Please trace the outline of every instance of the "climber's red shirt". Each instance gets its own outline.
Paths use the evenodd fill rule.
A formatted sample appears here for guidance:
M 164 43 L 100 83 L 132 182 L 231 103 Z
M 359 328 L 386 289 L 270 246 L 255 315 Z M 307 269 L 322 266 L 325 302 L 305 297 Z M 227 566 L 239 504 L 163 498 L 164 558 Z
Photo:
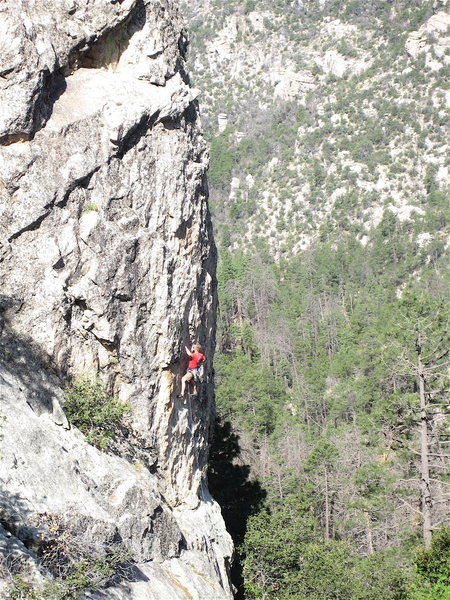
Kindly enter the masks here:
M 191 354 L 189 363 L 188 368 L 191 369 L 197 369 L 201 362 L 205 361 L 205 357 L 202 353 L 198 352 L 195 352 Z

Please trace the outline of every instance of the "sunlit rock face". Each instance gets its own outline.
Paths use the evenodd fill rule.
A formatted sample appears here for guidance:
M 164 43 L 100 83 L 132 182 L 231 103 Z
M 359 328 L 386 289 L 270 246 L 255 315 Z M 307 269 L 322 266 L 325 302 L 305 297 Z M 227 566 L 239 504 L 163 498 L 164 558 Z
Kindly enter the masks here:
M 146 574 L 137 581 L 124 583 L 108 597 L 154 599 L 182 597 L 182 587 L 194 598 L 231 598 L 226 568 L 232 549 L 218 507 L 208 495 L 205 478 L 209 435 L 213 418 L 212 361 L 215 331 L 215 251 L 207 205 L 207 150 L 200 132 L 195 96 L 183 67 L 187 42 L 175 2 L 139 0 L 72 0 L 56 3 L 9 0 L 0 7 L 0 144 L 0 303 L 2 321 L 0 413 L 7 417 L 2 429 L 0 472 L 3 504 L 11 506 L 20 497 L 17 513 L 31 528 L 37 514 L 73 515 L 105 543 L 116 536 L 128 547 Z M 73 378 L 98 372 L 109 390 L 131 406 L 129 444 L 139 461 L 103 454 L 85 443 L 82 434 L 69 427 L 61 406 L 62 386 Z M 184 345 L 198 340 L 207 356 L 208 379 L 201 402 L 189 403 L 177 398 L 180 374 L 186 366 L 182 359 Z
M 447 67 L 450 63 L 450 57 L 448 53 L 450 46 L 450 37 L 449 33 L 450 21 L 450 14 L 447 12 L 440 11 L 428 19 L 418 30 L 411 33 L 408 37 L 405 46 L 406 51 L 416 60 L 423 53 L 426 65 L 433 70 L 439 70 L 443 65 Z

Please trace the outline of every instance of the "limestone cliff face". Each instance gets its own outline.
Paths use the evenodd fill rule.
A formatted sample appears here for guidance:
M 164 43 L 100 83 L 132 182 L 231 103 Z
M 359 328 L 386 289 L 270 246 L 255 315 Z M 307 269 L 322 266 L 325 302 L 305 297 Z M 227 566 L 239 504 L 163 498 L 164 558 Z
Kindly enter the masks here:
M 109 589 L 107 598 L 231 598 L 226 568 L 232 549 L 218 509 L 206 490 L 205 469 L 213 409 L 211 365 L 215 330 L 215 252 L 206 199 L 207 151 L 199 130 L 196 100 L 183 67 L 186 42 L 178 12 L 170 0 L 69 0 L 52 5 L 42 0 L 26 1 L 9 0 L 0 7 L 0 143 L 0 282 L 1 326 L 0 413 L 6 417 L 2 430 L 0 471 L 4 522 L 12 521 L 33 529 L 35 515 L 72 515 L 106 543 L 115 536 L 129 548 L 146 577 Z M 109 390 L 131 405 L 129 452 L 135 460 L 103 454 L 87 444 L 80 433 L 69 427 L 61 408 L 62 388 L 72 377 L 99 372 Z M 208 382 L 202 402 L 190 404 L 176 398 L 184 345 L 199 340 L 208 358 Z M 0 538 L 6 551 L 15 545 L 33 563 L 33 551 L 24 547 L 16 526 Z

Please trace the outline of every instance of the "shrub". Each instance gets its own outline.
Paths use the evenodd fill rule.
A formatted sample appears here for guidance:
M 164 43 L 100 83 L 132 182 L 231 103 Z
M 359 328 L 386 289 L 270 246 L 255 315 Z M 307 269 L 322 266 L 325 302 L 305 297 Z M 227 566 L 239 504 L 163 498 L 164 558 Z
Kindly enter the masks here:
M 37 555 L 37 565 L 46 575 L 46 580 L 41 582 L 35 581 L 26 564 L 17 569 L 2 572 L 3 579 L 7 584 L 3 598 L 7 600 L 77 600 L 83 592 L 99 590 L 110 584 L 116 577 L 121 578 L 128 577 L 132 563 L 132 556 L 122 543 L 97 539 L 94 528 L 87 527 L 86 520 L 75 515 L 62 517 L 58 515 L 40 514 L 36 523 L 41 535 L 38 542 Z
M 88 442 L 100 449 L 105 450 L 110 440 L 114 438 L 115 433 L 125 415 L 130 412 L 130 407 L 109 394 L 98 379 L 94 381 L 84 378 L 76 382 L 67 390 L 64 408 L 71 423 L 80 429 L 85 435 Z
M 120 551 L 114 550 L 111 555 L 102 558 L 96 557 L 90 557 L 61 567 L 65 572 L 51 580 L 38 584 L 28 581 L 26 573 L 14 575 L 6 591 L 6 600 L 77 600 L 84 591 L 94 591 L 102 588 L 109 583 L 118 572 L 126 573 L 124 562 L 128 560 L 128 556 L 121 548 Z
M 244 13 L 247 14 L 255 10 L 256 4 L 256 0 L 246 0 L 244 7 Z
M 441 530 L 434 534 L 430 549 L 423 549 L 418 553 L 416 561 L 417 569 L 421 577 L 433 584 L 440 582 L 450 587 L 450 526 L 443 526 Z
M 418 575 L 417 581 L 412 585 L 408 596 L 408 600 L 449 600 L 450 596 L 450 526 L 443 526 L 440 530 L 433 535 L 431 546 L 429 549 L 421 549 L 416 558 L 416 567 Z

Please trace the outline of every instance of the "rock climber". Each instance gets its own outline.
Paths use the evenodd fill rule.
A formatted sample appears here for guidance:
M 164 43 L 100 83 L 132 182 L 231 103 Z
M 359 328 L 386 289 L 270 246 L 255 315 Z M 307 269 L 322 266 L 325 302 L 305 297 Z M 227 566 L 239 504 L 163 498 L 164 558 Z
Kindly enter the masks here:
M 190 359 L 189 362 L 186 374 L 182 378 L 182 382 L 181 393 L 176 397 L 180 398 L 184 397 L 186 385 L 188 382 L 193 381 L 193 395 L 196 396 L 197 394 L 197 389 L 198 371 L 201 364 L 203 364 L 206 359 L 202 352 L 202 348 L 200 344 L 193 344 L 190 351 L 186 345 L 185 348 L 186 352 Z

